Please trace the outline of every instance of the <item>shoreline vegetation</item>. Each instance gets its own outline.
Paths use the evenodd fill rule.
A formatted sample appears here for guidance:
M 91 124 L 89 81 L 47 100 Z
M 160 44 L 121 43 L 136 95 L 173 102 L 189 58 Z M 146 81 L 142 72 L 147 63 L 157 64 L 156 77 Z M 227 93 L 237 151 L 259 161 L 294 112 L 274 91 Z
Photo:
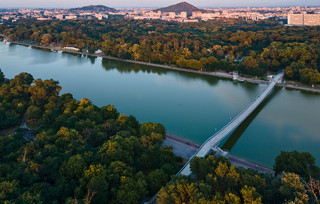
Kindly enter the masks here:
M 267 74 L 273 74 L 283 71 L 289 87 L 303 87 L 320 89 L 320 78 L 319 67 L 320 61 L 319 36 L 319 27 L 286 27 L 274 19 L 247 22 L 242 19 L 233 19 L 215 20 L 190 24 L 183 24 L 175 22 L 169 22 L 154 20 L 142 20 L 136 21 L 119 17 L 114 17 L 104 20 L 71 20 L 61 21 L 57 20 L 47 21 L 38 21 L 34 19 L 25 19 L 15 22 L 5 21 L 0 27 L 0 33 L 9 37 L 13 41 L 53 47 L 69 48 L 73 51 L 98 54 L 126 59 L 149 65 L 149 62 L 166 66 L 179 67 L 210 72 L 223 72 L 227 73 L 236 72 L 242 76 L 252 79 L 258 79 L 267 80 Z
M 198 70 L 194 70 L 190 68 L 181 68 L 170 65 L 157 64 L 149 62 L 140 61 L 124 59 L 116 57 L 106 55 L 102 54 L 88 53 L 84 52 L 67 50 L 60 47 L 50 47 L 41 45 L 37 45 L 28 43 L 14 41 L 10 41 L 8 36 L 1 34 L 0 33 L 0 37 L 5 38 L 11 43 L 13 44 L 36 48 L 39 49 L 46 49 L 52 51 L 60 51 L 64 53 L 76 54 L 80 55 L 84 55 L 92 57 L 100 57 L 106 59 L 119 61 L 138 64 L 155 67 L 177 71 L 193 73 L 198 74 L 218 77 L 228 79 L 233 79 L 233 75 L 231 75 L 225 72 L 219 71 L 210 72 L 206 71 Z M 320 89 L 315 88 L 311 88 L 295 84 L 293 81 L 289 81 L 292 83 L 288 84 L 279 83 L 275 86 L 287 88 L 290 89 L 316 93 L 320 93 Z M 239 76 L 238 82 L 246 82 L 260 84 L 264 84 L 268 82 L 266 80 L 256 79 L 249 77 Z
M 37 49 L 44 49 L 52 51 L 61 51 L 65 53 L 84 55 L 95 57 L 101 57 L 107 59 L 120 61 L 124 62 L 140 64 L 144 65 L 173 70 L 178 71 L 207 75 L 224 78 L 232 80 L 233 76 L 223 72 L 211 72 L 199 71 L 186 68 L 179 68 L 172 66 L 157 64 L 144 62 L 140 61 L 128 60 L 110 56 L 80 52 L 66 50 L 56 47 L 49 47 L 38 45 L 34 45 L 26 43 L 20 42 L 13 42 L 9 40 L 8 36 L 1 34 L 0 33 L 0 37 L 7 38 L 8 42 L 18 45 L 25 46 L 29 47 L 30 46 Z M 168 133 L 166 135 L 166 140 L 173 140 L 188 147 L 192 154 L 202 145 L 193 141 Z M 255 83 L 259 84 L 266 83 L 268 82 L 266 81 L 244 77 L 240 79 L 250 83 Z M 243 158 L 237 157 L 233 155 L 229 158 L 237 158 L 237 161 L 241 160 L 245 160 L 249 163 L 252 163 Z M 242 164 L 238 165 L 240 166 L 250 168 L 255 166 L 250 166 Z M 176 154 L 176 155 L 188 160 L 189 158 L 185 157 L 180 154 Z M 173 148 L 177 148 L 177 147 L 169 141 Z M 272 169 L 264 166 L 263 168 L 266 168 L 272 171 Z M 260 167 L 264 165 L 258 164 Z M 235 162 L 236 165 L 240 163 Z M 320 94 L 320 89 L 319 92 Z
M 88 99 L 84 98 L 79 101 L 73 98 L 72 94 L 68 93 L 60 95 L 61 88 L 57 81 L 36 79 L 28 73 L 21 73 L 8 81 L 4 81 L 4 73 L 0 71 L 0 130 L 12 127 L 20 127 L 7 136 L 0 135 L 0 200 L 10 203 L 14 201 L 18 203 L 75 203 L 92 198 L 92 203 L 119 203 L 137 203 L 159 191 L 182 166 L 182 159 L 174 155 L 169 147 L 160 147 L 165 137 L 165 128 L 162 124 L 148 122 L 140 124 L 134 116 L 122 114 L 112 105 L 97 107 Z M 32 136 L 27 130 L 32 127 Z M 28 128 L 25 124 L 28 118 Z
M 201 144 L 197 143 L 193 141 L 167 132 L 166 137 L 162 144 L 163 147 L 168 146 L 172 146 L 173 148 L 173 153 L 177 156 L 181 157 L 186 161 L 194 154 L 201 145 Z M 248 168 L 253 169 L 261 173 L 274 173 L 274 172 L 271 167 L 258 163 L 250 161 L 245 158 L 244 158 L 234 155 L 228 153 L 227 159 L 235 166 L 242 167 L 248 169 Z M 14 134 L 18 128 L 22 128 L 23 124 L 26 125 L 26 120 L 24 115 L 24 122 L 22 122 L 20 126 L 11 127 L 0 131 L 0 135 L 6 135 Z M 213 154 L 217 156 L 221 156 L 221 149 L 213 149 Z M 6 79 L 9 80 L 14 80 L 12 79 Z
M 281 152 L 275 161 L 274 172 L 262 172 L 268 169 L 259 169 L 255 163 L 247 164 L 255 167 L 248 169 L 244 166 L 237 168 L 231 163 L 243 164 L 243 160 L 214 156 L 204 158 L 194 157 L 190 165 L 193 176 L 174 176 L 182 166 L 183 159 L 175 155 L 171 147 L 161 146 L 166 135 L 178 142 L 182 139 L 167 134 L 163 124 L 148 122 L 140 124 L 135 117 L 119 113 L 115 107 L 111 105 L 100 107 L 95 106 L 89 99 L 84 98 L 78 101 L 69 93 L 60 95 L 61 88 L 57 81 L 51 80 L 34 79 L 29 73 L 21 73 L 8 81 L 4 81 L 4 73 L 0 72 L 0 129 L 21 124 L 20 129 L 11 135 L 0 137 L 0 155 L 2 159 L 0 163 L 0 199 L 7 203 L 108 203 L 127 204 L 141 203 L 147 200 L 157 193 L 157 203 L 163 204 L 170 203 L 277 203 L 291 202 L 300 203 L 314 203 L 318 198 L 318 189 L 312 191 L 308 190 L 310 186 L 319 186 L 320 168 L 315 165 L 315 158 L 308 152 Z M 32 127 L 34 136 L 31 140 L 25 137 L 25 133 L 21 128 L 26 128 L 26 120 L 28 116 L 28 127 Z M 185 144 L 196 147 L 196 145 L 184 139 Z

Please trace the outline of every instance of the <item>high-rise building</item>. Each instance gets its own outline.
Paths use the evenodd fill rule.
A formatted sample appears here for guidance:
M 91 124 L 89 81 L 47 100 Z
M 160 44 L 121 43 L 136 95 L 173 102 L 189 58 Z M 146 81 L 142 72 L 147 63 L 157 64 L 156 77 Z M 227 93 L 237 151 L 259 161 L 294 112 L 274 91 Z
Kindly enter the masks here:
M 181 18 L 187 18 L 187 12 L 181 12 L 180 15 Z
M 320 25 L 320 14 L 308 14 L 305 12 L 298 14 L 293 14 L 291 11 L 288 15 L 288 25 L 303 25 L 307 26 Z
M 192 17 L 195 18 L 201 18 L 202 16 L 202 12 L 200 11 L 196 11 L 192 12 Z
M 176 13 L 174 12 L 169 12 L 168 14 L 169 18 L 173 19 L 174 18 L 176 17 Z

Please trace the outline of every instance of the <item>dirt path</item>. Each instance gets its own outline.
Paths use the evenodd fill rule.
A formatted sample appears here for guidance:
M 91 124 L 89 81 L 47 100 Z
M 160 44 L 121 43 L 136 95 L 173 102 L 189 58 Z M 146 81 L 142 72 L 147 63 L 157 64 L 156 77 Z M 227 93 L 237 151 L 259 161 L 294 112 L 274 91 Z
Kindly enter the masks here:
M 17 128 L 20 128 L 30 130 L 30 128 L 28 128 L 26 124 L 27 122 L 27 115 L 26 113 L 23 117 L 22 121 L 20 125 L 21 126 L 11 127 L 0 131 L 0 135 L 2 135 L 6 136 L 14 133 Z
M 19 127 L 23 129 L 26 129 L 31 130 L 27 127 L 26 122 L 27 124 L 27 114 L 24 114 L 24 115 L 21 125 Z

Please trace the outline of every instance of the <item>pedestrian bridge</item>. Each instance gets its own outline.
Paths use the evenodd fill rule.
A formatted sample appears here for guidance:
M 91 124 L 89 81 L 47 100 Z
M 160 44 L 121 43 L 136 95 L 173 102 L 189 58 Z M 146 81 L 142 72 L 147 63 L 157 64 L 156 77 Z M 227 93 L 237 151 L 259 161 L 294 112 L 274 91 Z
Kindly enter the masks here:
M 263 101 L 271 91 L 277 83 L 279 79 L 283 76 L 283 73 L 279 73 L 273 78 L 267 87 L 263 90 L 261 94 L 254 99 L 248 106 L 231 121 L 219 131 L 205 141 L 200 147 L 197 151 L 177 174 L 178 175 L 183 175 L 187 176 L 191 174 L 192 173 L 190 167 L 190 161 L 195 157 L 205 157 L 210 151 L 212 147 L 214 147 L 218 146 L 221 141 L 226 137 L 234 130 L 253 112 Z

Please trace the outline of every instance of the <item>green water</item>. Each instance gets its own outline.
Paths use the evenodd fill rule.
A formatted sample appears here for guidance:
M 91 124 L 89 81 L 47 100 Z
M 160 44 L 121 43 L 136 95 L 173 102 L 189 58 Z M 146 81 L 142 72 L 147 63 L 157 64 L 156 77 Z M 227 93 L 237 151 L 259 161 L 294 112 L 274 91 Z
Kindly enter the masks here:
M 76 99 L 88 98 L 99 106 L 114 104 L 120 112 L 129 115 L 134 115 L 141 122 L 150 121 L 163 123 L 166 127 L 167 132 L 201 143 L 230 121 L 262 91 L 263 87 L 258 85 L 247 83 L 236 83 L 232 81 L 214 77 L 161 69 L 152 67 L 98 58 L 86 58 L 75 55 L 49 52 L 16 45 L 9 45 L 0 43 L 0 67 L 8 79 L 21 72 L 31 73 L 35 78 L 50 79 L 58 80 L 63 88 L 62 93 L 72 93 Z M 320 113 L 320 96 L 296 91 L 288 91 L 284 89 L 276 89 L 269 98 L 244 124 L 240 126 L 225 144 L 226 148 L 230 148 L 232 153 L 272 167 L 275 156 L 282 150 L 290 150 L 309 151 L 316 157 L 319 165 L 320 157 L 320 137 L 318 133 L 320 129 L 319 123 Z

